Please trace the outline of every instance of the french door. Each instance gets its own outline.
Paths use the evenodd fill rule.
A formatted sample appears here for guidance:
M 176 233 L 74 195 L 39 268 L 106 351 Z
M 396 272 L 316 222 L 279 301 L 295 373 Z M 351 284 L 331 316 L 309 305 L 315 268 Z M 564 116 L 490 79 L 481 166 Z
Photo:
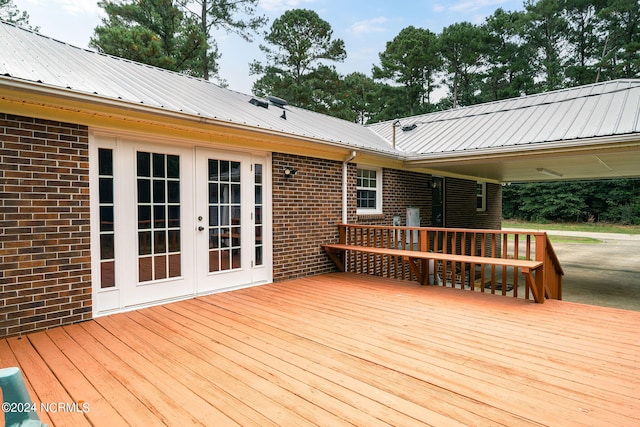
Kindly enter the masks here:
M 92 252 L 94 279 L 94 313 L 99 314 L 256 284 L 270 282 L 272 277 L 269 187 L 270 157 L 198 148 L 144 143 L 117 138 L 97 137 L 91 152 Z
M 223 153 L 206 149 L 196 149 L 196 217 L 197 293 L 204 293 L 245 286 L 251 284 L 270 281 L 270 245 L 265 245 L 268 230 L 265 223 L 266 174 L 265 159 L 247 154 Z

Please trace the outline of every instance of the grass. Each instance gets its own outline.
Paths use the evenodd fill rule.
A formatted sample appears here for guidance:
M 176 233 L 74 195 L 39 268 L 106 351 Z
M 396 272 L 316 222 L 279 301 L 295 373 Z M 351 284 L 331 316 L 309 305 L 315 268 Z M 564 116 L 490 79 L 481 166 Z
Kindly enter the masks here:
M 640 234 L 640 226 L 631 226 L 602 223 L 539 223 L 509 220 L 503 220 L 501 225 L 505 228 L 517 228 L 537 230 L 544 229 L 544 230 L 573 231 L 610 233 L 629 234 Z
M 565 243 L 588 244 L 596 244 L 603 243 L 603 241 L 598 239 L 587 237 L 567 236 L 549 235 L 549 238 L 552 243 Z
M 575 236 L 548 235 L 548 236 L 552 243 L 564 243 L 587 244 L 596 244 L 603 243 L 603 241 L 595 238 Z M 515 240 L 514 235 L 508 235 L 508 240 L 512 242 Z M 517 228 L 515 227 L 507 226 L 510 228 Z

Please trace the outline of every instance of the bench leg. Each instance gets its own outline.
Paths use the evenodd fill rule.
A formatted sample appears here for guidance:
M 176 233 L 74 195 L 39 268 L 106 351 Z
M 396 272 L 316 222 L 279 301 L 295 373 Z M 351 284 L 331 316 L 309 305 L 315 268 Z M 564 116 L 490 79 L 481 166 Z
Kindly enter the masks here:
M 345 267 L 344 263 L 340 258 L 334 251 L 332 248 L 324 247 L 325 252 L 326 252 L 341 272 L 345 272 Z M 340 251 L 343 256 L 344 256 L 344 251 Z
M 542 280 L 543 276 L 542 272 L 536 273 L 534 279 L 534 273 L 537 269 L 533 271 L 527 268 L 522 268 L 521 270 L 525 278 L 527 285 L 532 291 L 535 302 L 540 303 L 544 303 L 545 298 Z
M 418 281 L 421 285 L 425 285 L 427 283 L 426 278 L 426 268 L 421 269 L 418 263 L 422 260 L 419 260 L 405 256 L 403 256 L 403 260 L 409 264 L 411 270 L 416 276 Z

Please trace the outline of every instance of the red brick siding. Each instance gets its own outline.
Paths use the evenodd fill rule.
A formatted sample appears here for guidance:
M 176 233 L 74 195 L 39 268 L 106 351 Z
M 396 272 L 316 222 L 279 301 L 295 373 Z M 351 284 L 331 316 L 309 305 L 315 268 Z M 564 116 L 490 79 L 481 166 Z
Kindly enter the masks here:
M 273 210 L 274 282 L 335 271 L 335 267 L 320 247 L 321 243 L 338 241 L 337 224 L 342 222 L 342 163 L 306 157 L 273 153 Z M 431 226 L 431 176 L 414 172 L 388 169 L 383 169 L 383 211 L 382 215 L 356 216 L 356 181 L 357 165 L 348 164 L 348 222 L 377 225 L 391 225 L 395 215 L 400 216 L 402 225 L 406 224 L 406 207 L 420 207 L 421 225 Z M 446 178 L 447 222 L 449 227 L 486 228 L 500 225 L 501 187 L 497 185 L 487 184 L 487 213 L 476 213 L 476 181 Z M 285 166 L 290 166 L 299 171 L 292 178 L 285 178 L 283 172 Z
M 451 228 L 470 228 L 501 229 L 502 204 L 501 197 L 502 189 L 500 185 L 487 183 L 486 188 L 487 199 L 486 202 L 486 211 L 482 212 L 478 212 L 476 206 L 476 190 L 477 182 L 473 181 L 453 178 L 445 178 L 445 226 Z
M 82 126 L 16 116 L 0 113 L 0 336 L 9 336 L 89 319 L 92 313 L 90 255 L 88 130 Z
M 391 169 L 383 169 L 383 214 L 376 216 L 359 216 L 356 223 L 375 225 L 393 225 L 393 216 L 399 216 L 401 220 L 401 225 L 406 225 L 406 209 L 409 207 L 416 207 L 420 209 L 420 222 L 421 226 L 426 226 L 430 225 L 431 219 L 431 176 L 414 172 Z M 355 186 L 353 190 L 349 195 L 350 203 L 355 204 L 356 193 Z M 356 168 L 354 167 L 353 173 L 356 174 Z
M 302 277 L 335 271 L 332 263 L 319 246 L 320 244 L 337 240 L 337 225 L 342 219 L 342 163 L 338 162 L 307 157 L 274 153 L 272 157 L 273 169 L 273 275 L 275 282 Z M 285 178 L 283 171 L 285 166 L 291 166 L 298 171 L 293 177 Z

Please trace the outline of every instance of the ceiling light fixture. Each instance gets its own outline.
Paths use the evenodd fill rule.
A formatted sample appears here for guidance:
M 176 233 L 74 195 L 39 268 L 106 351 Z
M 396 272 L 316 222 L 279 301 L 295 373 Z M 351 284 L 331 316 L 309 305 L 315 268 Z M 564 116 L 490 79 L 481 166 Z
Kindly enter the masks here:
M 535 169 L 540 173 L 546 175 L 559 178 L 563 176 L 561 173 L 549 169 L 543 168 L 539 168 Z

